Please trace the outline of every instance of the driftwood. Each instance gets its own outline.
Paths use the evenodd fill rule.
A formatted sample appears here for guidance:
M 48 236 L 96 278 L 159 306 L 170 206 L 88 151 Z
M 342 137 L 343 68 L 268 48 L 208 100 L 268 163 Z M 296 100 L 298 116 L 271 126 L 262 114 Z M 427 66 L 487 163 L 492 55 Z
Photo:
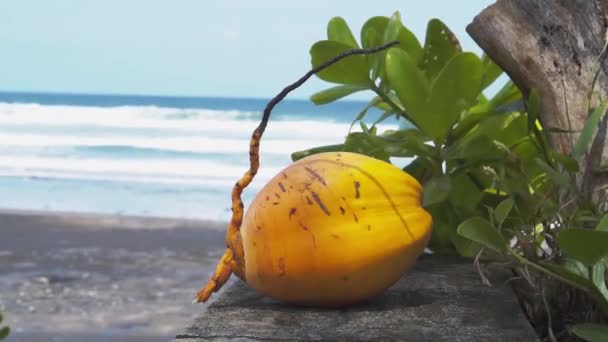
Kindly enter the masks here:
M 597 75 L 594 93 L 608 100 L 608 78 L 606 72 L 608 60 L 602 52 L 607 39 L 608 17 L 608 0 L 498 0 L 495 4 L 482 11 L 467 28 L 468 32 L 480 46 L 513 80 L 526 95 L 532 89 L 536 89 L 541 97 L 541 108 L 540 119 L 543 127 L 574 131 L 581 131 L 588 115 L 590 90 Z M 608 141 L 606 133 L 608 116 L 604 116 L 591 146 L 581 162 L 582 177 L 579 185 L 586 195 L 606 210 L 606 200 L 608 192 L 604 189 L 608 184 Z M 561 153 L 569 153 L 578 139 L 578 134 L 549 132 L 549 143 Z M 597 96 L 593 97 L 592 105 L 598 105 Z

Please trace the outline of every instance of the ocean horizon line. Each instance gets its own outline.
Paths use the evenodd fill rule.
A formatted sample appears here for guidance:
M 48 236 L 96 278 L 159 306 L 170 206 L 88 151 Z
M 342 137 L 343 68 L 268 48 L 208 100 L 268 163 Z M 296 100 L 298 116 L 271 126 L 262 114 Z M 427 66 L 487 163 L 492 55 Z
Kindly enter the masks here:
M 125 98 L 156 99 L 194 100 L 214 99 L 221 100 L 267 101 L 266 102 L 270 101 L 276 94 L 268 97 L 250 96 L 236 96 L 214 95 L 171 94 L 156 94 L 134 93 L 91 92 L 54 91 L 52 90 L 14 90 L 0 89 L 0 95 L 8 95 L 59 96 L 82 97 L 103 97 L 108 98 L 112 97 Z M 307 97 L 285 97 L 283 101 L 306 102 L 314 105 L 309 96 Z M 335 102 L 346 103 L 359 103 L 365 105 L 368 101 L 357 99 L 340 99 Z

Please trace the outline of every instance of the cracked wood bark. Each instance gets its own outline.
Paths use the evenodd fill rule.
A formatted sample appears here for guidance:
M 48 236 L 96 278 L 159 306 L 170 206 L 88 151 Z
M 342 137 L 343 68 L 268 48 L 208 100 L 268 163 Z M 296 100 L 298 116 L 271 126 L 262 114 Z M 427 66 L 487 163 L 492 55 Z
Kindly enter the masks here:
M 588 115 L 588 97 L 595 74 L 594 65 L 604 46 L 608 24 L 608 0 L 500 0 L 481 12 L 467 28 L 468 32 L 479 45 L 513 80 L 526 95 L 534 87 L 542 99 L 540 119 L 545 128 L 551 127 L 581 131 Z M 582 177 L 579 185 L 587 196 L 606 210 L 608 190 L 600 190 L 608 185 L 608 153 L 606 132 L 608 116 L 604 116 L 590 148 L 581 162 Z M 554 148 L 563 153 L 571 153 L 572 141 L 577 142 L 578 134 L 548 133 L 549 141 Z M 603 99 L 608 97 L 608 78 L 606 73 L 608 61 L 604 54 L 601 60 L 598 78 L 594 89 Z

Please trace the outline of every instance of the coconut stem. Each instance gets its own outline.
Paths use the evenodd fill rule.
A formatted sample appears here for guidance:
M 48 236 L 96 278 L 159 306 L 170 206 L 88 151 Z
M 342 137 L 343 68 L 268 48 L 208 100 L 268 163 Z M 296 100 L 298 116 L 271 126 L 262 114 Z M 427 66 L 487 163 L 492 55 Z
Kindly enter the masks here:
M 250 162 L 250 168 L 235 184 L 231 192 L 232 206 L 232 217 L 228 228 L 226 237 L 227 249 L 219 263 L 214 274 L 203 289 L 198 292 L 195 302 L 204 302 L 226 282 L 232 272 L 236 273 L 241 279 L 245 280 L 244 252 L 240 234 L 240 229 L 244 212 L 244 206 L 241 197 L 243 190 L 251 183 L 259 168 L 259 147 L 261 139 L 269 120 L 273 108 L 286 97 L 289 93 L 302 85 L 313 75 L 334 64 L 347 56 L 372 54 L 389 48 L 398 45 L 399 41 L 393 41 L 371 49 L 352 49 L 346 50 L 327 61 L 310 70 L 298 80 L 284 88 L 281 92 L 269 101 L 264 110 L 260 123 L 254 131 L 251 138 L 249 150 Z
M 212 293 L 218 291 L 221 287 L 229 278 L 232 273 L 232 269 L 233 253 L 230 249 L 226 249 L 225 253 L 223 255 L 218 264 L 215 272 L 204 288 L 201 289 L 197 294 L 194 303 L 199 302 L 204 302 L 210 297 Z

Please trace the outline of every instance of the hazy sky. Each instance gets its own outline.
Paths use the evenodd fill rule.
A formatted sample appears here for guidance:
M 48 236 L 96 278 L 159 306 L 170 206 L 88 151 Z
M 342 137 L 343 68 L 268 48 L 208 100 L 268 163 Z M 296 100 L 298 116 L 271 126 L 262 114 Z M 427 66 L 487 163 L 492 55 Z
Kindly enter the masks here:
M 492 0 L 403 0 L 399 1 L 377 0 L 372 1 L 352 0 L 215 0 L 97 0 L 0 0 L 0 90 L 175 95 L 257 97 L 269 98 L 310 68 L 309 51 L 311 44 L 326 37 L 326 23 L 334 16 L 341 16 L 348 22 L 356 38 L 365 19 L 377 15 L 390 15 L 396 10 L 400 11 L 405 24 L 423 41 L 427 21 L 434 17 L 442 19 L 459 37 L 465 50 L 480 51 L 466 33 L 465 26 Z M 302 98 L 331 85 L 315 79 L 293 94 L 290 98 Z

